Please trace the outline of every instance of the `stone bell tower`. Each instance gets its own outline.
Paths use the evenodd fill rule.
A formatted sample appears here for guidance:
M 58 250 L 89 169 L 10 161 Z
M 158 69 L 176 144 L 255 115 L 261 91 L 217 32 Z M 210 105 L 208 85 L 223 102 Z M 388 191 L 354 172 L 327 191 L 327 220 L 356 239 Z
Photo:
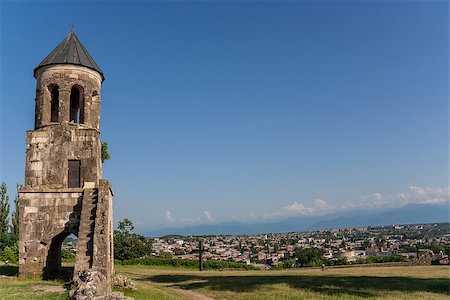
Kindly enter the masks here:
M 76 36 L 74 32 L 70 33 L 33 71 L 36 79 L 35 122 L 34 130 L 28 130 L 26 134 L 26 151 L 25 184 L 19 195 L 19 271 L 20 275 L 38 274 L 51 275 L 61 273 L 61 245 L 65 238 L 72 233 L 78 237 L 74 276 L 80 271 L 94 269 L 104 274 L 109 283 L 113 266 L 112 209 L 112 191 L 109 182 L 102 178 L 101 144 L 100 139 L 100 105 L 101 85 L 104 80 L 103 73 Z

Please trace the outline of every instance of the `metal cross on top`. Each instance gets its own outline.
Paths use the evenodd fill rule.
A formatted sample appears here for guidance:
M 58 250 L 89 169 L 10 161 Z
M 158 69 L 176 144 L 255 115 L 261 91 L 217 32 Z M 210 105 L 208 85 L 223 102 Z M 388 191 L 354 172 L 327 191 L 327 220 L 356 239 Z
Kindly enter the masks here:
M 203 271 L 203 260 L 202 255 L 204 251 L 203 242 L 202 240 L 199 240 L 199 244 L 198 249 L 194 249 L 193 252 L 198 252 L 199 269 L 199 271 Z
M 74 22 L 75 21 L 72 21 L 71 26 L 71 32 L 75 32 L 76 26 Z

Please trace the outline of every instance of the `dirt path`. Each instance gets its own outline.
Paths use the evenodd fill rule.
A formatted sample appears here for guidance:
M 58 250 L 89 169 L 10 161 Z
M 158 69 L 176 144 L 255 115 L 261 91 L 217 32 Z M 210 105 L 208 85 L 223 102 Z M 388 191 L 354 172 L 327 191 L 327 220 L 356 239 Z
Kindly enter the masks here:
M 66 292 L 66 288 L 63 286 L 42 285 L 34 285 L 36 286 L 32 286 L 32 290 L 35 291 L 53 292 L 58 293 L 62 293 Z
M 188 297 L 191 299 L 200 300 L 216 300 L 203 294 L 189 290 L 184 289 L 179 286 L 175 284 L 169 284 L 171 283 L 167 284 L 160 284 L 166 287 L 174 290 L 178 293 Z
M 186 289 L 182 285 L 172 282 L 168 282 L 164 283 L 147 280 L 143 281 L 139 279 L 143 276 L 148 276 L 148 274 L 143 274 L 127 272 L 121 272 L 121 274 L 126 276 L 135 282 L 139 285 L 143 285 L 149 288 L 153 289 L 157 289 L 163 293 L 167 293 L 172 296 L 178 299 L 182 299 L 205 300 L 215 300 L 214 298 L 210 297 L 198 292 Z

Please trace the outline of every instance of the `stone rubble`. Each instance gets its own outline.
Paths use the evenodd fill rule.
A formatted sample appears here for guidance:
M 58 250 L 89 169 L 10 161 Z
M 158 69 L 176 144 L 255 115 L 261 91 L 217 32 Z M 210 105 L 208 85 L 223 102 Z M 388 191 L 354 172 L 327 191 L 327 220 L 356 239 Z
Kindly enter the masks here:
M 128 290 L 136 290 L 135 284 L 132 280 L 127 277 L 123 275 L 115 275 L 113 278 L 113 285 L 120 288 Z
M 116 292 L 108 293 L 108 287 L 105 283 L 107 278 L 100 272 L 95 270 L 89 270 L 87 271 L 80 271 L 76 280 L 75 281 L 75 288 L 69 292 L 69 299 L 72 300 L 133 300 L 134 298 L 123 295 L 121 292 Z M 122 278 L 122 282 L 127 282 L 127 281 Z M 129 281 L 125 276 L 120 276 L 125 278 Z

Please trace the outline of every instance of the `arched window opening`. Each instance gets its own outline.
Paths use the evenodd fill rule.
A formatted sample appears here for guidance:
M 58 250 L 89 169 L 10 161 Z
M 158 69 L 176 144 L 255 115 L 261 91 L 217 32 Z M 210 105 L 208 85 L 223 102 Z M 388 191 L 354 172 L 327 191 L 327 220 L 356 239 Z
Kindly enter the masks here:
M 71 90 L 70 99 L 70 122 L 79 123 L 84 123 L 84 113 L 82 97 L 80 92 L 78 88 L 74 86 Z
M 52 86 L 50 92 L 51 90 L 51 122 L 58 122 L 59 106 L 59 91 L 58 86 Z

